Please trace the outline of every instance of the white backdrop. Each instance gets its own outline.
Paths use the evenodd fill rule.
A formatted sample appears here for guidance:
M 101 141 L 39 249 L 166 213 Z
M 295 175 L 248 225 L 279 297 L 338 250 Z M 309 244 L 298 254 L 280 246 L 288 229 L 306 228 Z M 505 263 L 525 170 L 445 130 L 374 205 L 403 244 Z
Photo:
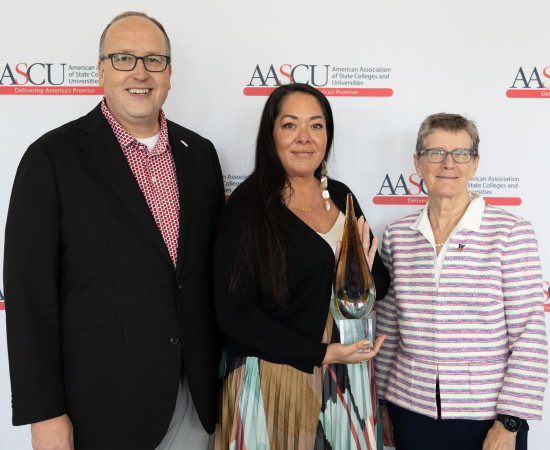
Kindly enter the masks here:
M 0 157 L 0 246 L 3 249 L 4 227 L 12 183 L 19 160 L 30 143 L 49 130 L 85 114 L 101 100 L 94 78 L 100 33 L 113 16 L 126 10 L 142 10 L 164 24 L 172 42 L 173 54 L 172 90 L 164 107 L 167 117 L 211 139 L 219 152 L 228 195 L 252 166 L 253 145 L 265 96 L 257 87 L 274 85 L 276 79 L 288 82 L 292 69 L 295 81 L 313 81 L 329 94 L 335 118 L 335 156 L 329 165 L 329 174 L 351 186 L 376 233 L 381 234 L 386 224 L 419 208 L 424 197 L 412 163 L 417 128 L 427 115 L 441 111 L 465 114 L 478 122 L 481 138 L 481 163 L 473 189 L 483 193 L 487 200 L 532 221 L 539 240 L 547 300 L 550 277 L 550 235 L 547 191 L 550 135 L 550 58 L 548 54 L 547 20 L 550 15 L 550 1 L 466 0 L 459 2 L 436 0 L 287 1 L 129 1 L 98 0 L 91 2 L 27 0 L 24 4 L 2 2 L 2 25 L 0 29 L 0 126 L 3 142 Z M 31 450 L 29 427 L 11 427 L 11 398 L 5 337 L 5 319 L 0 297 L 0 450 Z M 548 449 L 550 417 L 547 410 L 542 422 L 530 421 L 530 449 Z M 550 409 L 550 395 L 546 396 L 545 407 Z

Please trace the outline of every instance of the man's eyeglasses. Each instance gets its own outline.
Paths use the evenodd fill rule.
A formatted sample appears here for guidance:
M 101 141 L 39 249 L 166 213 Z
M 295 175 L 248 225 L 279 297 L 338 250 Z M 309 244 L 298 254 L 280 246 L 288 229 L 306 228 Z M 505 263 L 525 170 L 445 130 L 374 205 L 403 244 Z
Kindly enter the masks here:
M 146 70 L 150 72 L 163 72 L 167 67 L 170 61 L 170 57 L 162 55 L 148 55 L 141 58 L 131 54 L 115 53 L 113 54 L 109 54 L 101 59 L 103 60 L 110 59 L 114 69 L 121 71 L 132 71 L 136 66 L 138 60 L 142 60 Z
M 471 161 L 472 157 L 476 156 L 477 152 L 473 149 L 459 148 L 456 149 L 451 152 L 446 151 L 440 148 L 433 148 L 429 149 L 421 150 L 420 155 L 425 154 L 429 162 L 434 163 L 443 163 L 446 159 L 449 154 L 456 163 L 467 163 Z

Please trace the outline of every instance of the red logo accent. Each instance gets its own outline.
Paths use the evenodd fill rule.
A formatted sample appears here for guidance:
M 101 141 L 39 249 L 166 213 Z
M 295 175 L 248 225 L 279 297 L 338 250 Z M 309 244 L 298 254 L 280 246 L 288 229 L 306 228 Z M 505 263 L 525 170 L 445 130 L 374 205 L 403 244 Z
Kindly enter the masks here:
M 428 196 L 420 196 L 422 197 L 414 196 L 375 196 L 373 199 L 373 203 L 377 205 L 425 205 L 428 200 Z
M 375 196 L 373 199 L 373 203 L 377 205 L 425 205 L 428 200 L 428 196 L 409 196 L 401 195 L 399 196 Z M 489 205 L 502 206 L 517 206 L 521 205 L 521 198 L 515 197 L 484 197 L 485 203 Z
M 550 98 L 550 89 L 543 90 L 539 89 L 535 90 L 519 89 L 508 89 L 505 95 L 509 98 Z
M 418 188 L 418 192 L 414 193 L 412 193 L 410 189 L 409 189 L 408 193 L 411 195 L 419 195 L 422 191 L 422 186 L 418 183 L 413 180 L 413 176 L 419 176 L 415 174 L 412 174 L 409 178 L 409 180 L 411 183 L 412 184 Z
M 547 285 L 547 289 L 546 289 L 543 291 L 545 296 L 546 296 L 544 307 L 544 311 L 546 312 L 550 312 L 550 301 L 549 303 L 550 297 L 550 286 L 549 282 L 545 281 L 542 282 Z
M 5 310 L 5 305 L 4 301 L 0 301 L 0 310 Z
M 284 76 L 288 78 L 290 83 L 294 82 L 293 81 L 292 75 L 288 73 L 284 71 L 283 72 L 283 67 L 288 66 L 290 70 L 293 67 L 289 64 L 283 64 L 280 68 L 280 73 Z M 280 80 L 278 85 L 282 85 L 283 84 Z
M 24 77 L 25 77 L 25 81 L 24 83 L 20 83 L 20 82 L 16 80 L 16 84 L 19 85 L 24 85 L 28 83 L 29 81 L 29 76 L 24 72 L 18 69 L 20 65 L 25 65 L 26 68 L 29 65 L 25 63 L 20 63 L 16 65 L 16 72 L 20 74 Z
M 81 86 L 35 86 L 29 87 L 0 86 L 0 95 L 103 95 L 104 91 L 103 87 L 95 86 Z
M 326 96 L 355 97 L 391 97 L 393 94 L 393 90 L 389 88 L 353 88 L 340 87 L 336 88 L 316 88 L 319 90 Z M 245 87 L 243 91 L 244 95 L 249 96 L 269 96 L 277 87 Z

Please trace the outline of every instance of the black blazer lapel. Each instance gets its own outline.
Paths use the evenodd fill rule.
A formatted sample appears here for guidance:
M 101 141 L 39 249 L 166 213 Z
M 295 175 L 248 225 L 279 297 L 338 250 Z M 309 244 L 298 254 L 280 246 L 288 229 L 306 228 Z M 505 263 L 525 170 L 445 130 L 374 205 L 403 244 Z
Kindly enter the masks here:
M 80 145 L 106 179 L 115 192 L 162 254 L 170 266 L 174 269 L 168 250 L 148 205 L 117 140 L 109 124 L 103 115 L 99 106 L 88 114 L 79 127 L 90 134 L 78 141 Z
M 183 265 L 186 244 L 188 237 L 193 208 L 195 177 L 195 170 L 194 149 L 190 148 L 182 143 L 185 139 L 176 127 L 172 126 L 168 121 L 168 130 L 169 140 L 176 167 L 180 202 L 180 222 L 178 246 L 178 252 L 176 272 L 176 279 L 180 275 Z

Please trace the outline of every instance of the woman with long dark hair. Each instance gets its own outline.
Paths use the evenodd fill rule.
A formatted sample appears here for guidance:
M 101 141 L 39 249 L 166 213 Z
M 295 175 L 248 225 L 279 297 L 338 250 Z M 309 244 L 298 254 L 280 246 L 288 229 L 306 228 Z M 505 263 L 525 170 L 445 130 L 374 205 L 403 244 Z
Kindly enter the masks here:
M 369 361 L 375 356 L 383 340 L 379 337 L 370 353 L 356 351 L 371 343 L 363 340 L 346 346 L 339 343 L 339 334 L 329 309 L 338 240 L 343 233 L 346 196 L 351 191 L 344 184 L 327 179 L 326 163 L 329 158 L 334 134 L 333 118 L 329 102 L 321 92 L 307 85 L 296 83 L 279 87 L 271 94 L 264 108 L 257 139 L 254 170 L 229 198 L 217 239 L 214 256 L 216 313 L 219 325 L 225 334 L 224 352 L 220 366 L 221 390 L 218 422 L 215 437 L 214 449 L 376 449 L 376 403 L 371 396 Z M 389 284 L 389 275 L 376 250 L 377 238 L 373 237 L 365 220 L 361 218 L 358 223 L 365 253 L 375 281 L 377 298 L 384 298 Z M 354 197 L 354 208 L 358 217 L 363 215 Z

